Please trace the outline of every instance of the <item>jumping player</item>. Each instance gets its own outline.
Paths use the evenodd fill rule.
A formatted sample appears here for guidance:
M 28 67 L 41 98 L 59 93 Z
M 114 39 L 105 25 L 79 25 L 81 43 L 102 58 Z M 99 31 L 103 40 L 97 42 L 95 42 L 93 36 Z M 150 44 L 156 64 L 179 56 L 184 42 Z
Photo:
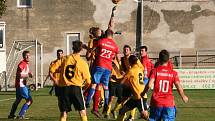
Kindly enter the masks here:
M 95 60 L 95 68 L 93 68 L 92 75 L 92 84 L 91 88 L 87 97 L 86 105 L 89 105 L 90 101 L 91 100 L 93 95 L 94 95 L 96 86 L 101 83 L 103 84 L 105 97 L 104 107 L 104 111 L 106 111 L 107 110 L 109 94 L 108 85 L 112 67 L 112 61 L 116 56 L 119 52 L 118 46 L 117 45 L 114 41 L 113 38 L 113 34 L 114 34 L 112 30 L 109 29 L 105 31 L 105 33 L 106 37 L 102 39 L 99 40 L 98 43 L 96 51 L 96 55 L 97 57 Z

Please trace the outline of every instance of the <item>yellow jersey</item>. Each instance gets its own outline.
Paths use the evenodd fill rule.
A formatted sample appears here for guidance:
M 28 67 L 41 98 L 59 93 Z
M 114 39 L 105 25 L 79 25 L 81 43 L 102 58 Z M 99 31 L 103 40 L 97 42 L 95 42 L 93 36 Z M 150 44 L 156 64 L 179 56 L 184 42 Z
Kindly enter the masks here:
M 113 67 L 111 71 L 111 77 L 112 75 L 116 76 L 117 79 L 123 78 L 123 77 L 120 71 L 120 66 L 118 62 L 117 62 L 115 58 L 112 63 L 112 67 Z M 117 81 L 111 78 L 110 77 L 110 81 L 113 82 L 117 82 Z
M 57 69 L 56 70 L 53 74 L 54 77 L 58 80 L 60 80 L 60 71 L 61 73 L 60 67 Z M 55 63 L 59 60 L 61 59 L 57 59 L 55 60 L 50 63 L 49 69 L 50 71 L 50 69 L 54 64 Z
M 89 67 L 87 63 L 81 58 L 79 54 L 70 54 L 72 55 L 65 56 L 58 60 L 52 65 L 50 69 L 50 73 L 54 74 L 56 71 L 56 70 L 60 68 L 60 79 L 58 83 L 58 86 L 62 87 L 63 86 L 69 86 L 71 85 L 83 87 L 84 83 L 89 84 L 91 83 L 91 78 L 89 70 Z
M 136 64 L 134 66 L 129 69 L 122 81 L 124 82 L 124 84 L 128 86 L 132 91 L 132 95 L 134 96 L 131 96 L 135 99 L 139 99 L 141 98 L 141 94 L 143 91 L 145 87 L 144 82 L 144 74 L 142 68 L 138 66 L 140 65 Z M 147 98 L 147 95 L 145 95 L 144 98 Z

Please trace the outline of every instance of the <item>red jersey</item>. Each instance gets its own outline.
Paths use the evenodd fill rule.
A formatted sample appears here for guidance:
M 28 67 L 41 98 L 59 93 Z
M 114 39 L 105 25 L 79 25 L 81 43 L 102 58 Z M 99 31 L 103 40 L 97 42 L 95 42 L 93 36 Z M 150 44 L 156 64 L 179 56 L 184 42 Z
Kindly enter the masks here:
M 154 84 L 154 88 L 153 93 L 151 99 L 151 106 L 162 107 L 170 107 L 175 105 L 174 100 L 174 95 L 173 97 L 172 92 L 173 84 L 175 84 L 175 82 L 179 81 L 179 78 L 177 72 L 171 69 L 167 66 L 159 66 L 153 70 L 150 79 L 155 79 Z
M 146 72 L 147 74 L 148 79 L 149 78 L 151 71 L 154 67 L 154 65 L 151 61 L 146 55 L 145 57 L 141 57 L 141 62 L 144 67 L 144 70 L 148 71 Z
M 112 69 L 112 61 L 116 55 L 119 51 L 119 49 L 117 45 L 114 41 L 114 40 L 107 38 L 103 38 L 99 40 L 97 46 L 96 62 L 95 65 L 110 70 Z
M 23 60 L 18 64 L 16 75 L 15 86 L 16 88 L 23 87 L 26 85 L 26 81 L 29 73 L 30 73 L 29 65 L 28 62 L 27 62 Z

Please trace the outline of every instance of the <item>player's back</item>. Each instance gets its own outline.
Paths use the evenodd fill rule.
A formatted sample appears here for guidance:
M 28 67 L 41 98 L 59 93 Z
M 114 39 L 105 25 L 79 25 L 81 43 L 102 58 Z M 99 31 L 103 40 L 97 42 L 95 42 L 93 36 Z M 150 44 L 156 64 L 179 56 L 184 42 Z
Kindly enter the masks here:
M 59 86 L 68 86 L 72 85 L 77 86 L 83 86 L 83 82 L 85 79 L 89 79 L 90 77 L 89 71 L 89 67 L 87 63 L 82 59 L 81 59 L 80 55 L 73 54 L 66 56 L 62 58 L 60 63 L 56 63 L 61 66 L 61 77 Z
M 129 82 L 128 82 L 132 90 L 133 97 L 136 99 L 140 99 L 141 97 L 140 95 L 144 89 L 145 85 L 144 87 L 144 82 L 143 80 L 144 76 L 142 68 L 140 67 L 136 64 L 134 66 L 130 68 L 128 73 L 130 76 Z
M 96 61 L 96 66 L 99 66 L 107 69 L 110 70 L 112 69 L 112 61 L 114 57 L 115 57 L 119 50 L 117 45 L 114 41 L 114 40 L 107 38 L 103 38 L 98 41 L 97 49 L 96 58 L 97 56 Z
M 173 83 L 174 85 L 175 81 L 179 81 L 177 74 L 177 72 L 176 72 L 168 67 L 169 66 L 158 66 L 158 67 L 154 69 L 150 78 L 153 79 L 155 79 L 154 86 L 154 88 L 151 101 L 151 105 L 160 106 L 174 106 L 174 95 L 173 97 L 172 93 Z

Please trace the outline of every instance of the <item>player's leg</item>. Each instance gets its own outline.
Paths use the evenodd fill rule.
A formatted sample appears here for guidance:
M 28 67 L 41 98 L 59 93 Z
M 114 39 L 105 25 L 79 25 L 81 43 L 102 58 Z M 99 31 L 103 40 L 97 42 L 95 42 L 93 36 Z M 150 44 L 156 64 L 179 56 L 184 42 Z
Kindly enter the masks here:
M 59 90 L 58 102 L 58 106 L 60 111 L 60 121 L 66 121 L 67 119 L 67 112 L 70 112 L 71 111 L 71 107 L 70 94 L 70 87 L 66 86 L 67 87 L 60 87 Z
M 84 102 L 84 98 L 83 93 L 81 88 L 77 86 L 70 86 L 70 97 L 71 105 L 72 103 L 76 111 L 77 110 L 78 110 L 80 115 L 81 121 L 87 121 L 86 108 Z
M 117 119 L 119 121 L 124 121 L 125 119 L 125 114 L 126 112 L 131 110 L 135 108 L 136 106 L 136 104 L 135 99 L 134 101 L 131 97 L 123 106 L 119 111 L 119 115 Z
M 101 83 L 97 85 L 94 96 L 93 101 L 93 111 L 98 112 L 99 105 L 101 93 L 102 86 Z
M 60 121 L 66 121 L 67 119 L 67 115 L 68 115 L 66 111 L 64 111 L 60 113 Z
M 154 107 L 150 106 L 150 110 L 149 121 L 161 121 L 161 116 L 163 108 L 164 107 Z
M 109 120 L 111 111 L 112 103 L 113 101 L 116 96 L 117 91 L 116 93 L 117 89 L 116 91 L 117 88 L 117 84 L 113 82 L 110 81 L 109 86 L 109 100 L 107 109 L 107 113 L 105 114 L 105 118 L 108 118 Z
M 15 114 L 16 111 L 18 106 L 22 99 L 22 97 L 20 93 L 20 89 L 18 89 L 20 88 L 16 89 L 16 99 L 13 104 L 9 115 L 8 118 L 11 119 L 15 118 L 16 117 Z
M 90 102 L 93 96 L 94 96 L 95 90 L 95 89 L 98 83 L 99 85 L 100 81 L 100 80 L 104 71 L 105 70 L 100 67 L 96 67 L 93 69 L 92 80 L 92 85 L 88 93 L 88 95 L 86 101 L 86 106 L 87 108 L 90 107 Z
M 103 77 L 104 77 L 102 81 L 104 89 L 104 98 L 105 96 L 104 104 L 103 113 L 106 114 L 108 105 L 109 97 L 109 86 L 108 88 L 109 82 L 111 71 L 110 70 L 104 69 L 104 72 Z
M 174 121 L 176 116 L 176 108 L 174 107 L 164 107 L 163 111 L 162 116 L 163 121 Z
M 24 116 L 27 110 L 33 102 L 32 98 L 30 94 L 30 90 L 26 87 L 22 87 L 20 88 L 21 90 L 21 94 L 22 96 L 26 101 L 25 105 L 24 103 L 19 113 L 19 117 L 22 118 L 24 118 Z

